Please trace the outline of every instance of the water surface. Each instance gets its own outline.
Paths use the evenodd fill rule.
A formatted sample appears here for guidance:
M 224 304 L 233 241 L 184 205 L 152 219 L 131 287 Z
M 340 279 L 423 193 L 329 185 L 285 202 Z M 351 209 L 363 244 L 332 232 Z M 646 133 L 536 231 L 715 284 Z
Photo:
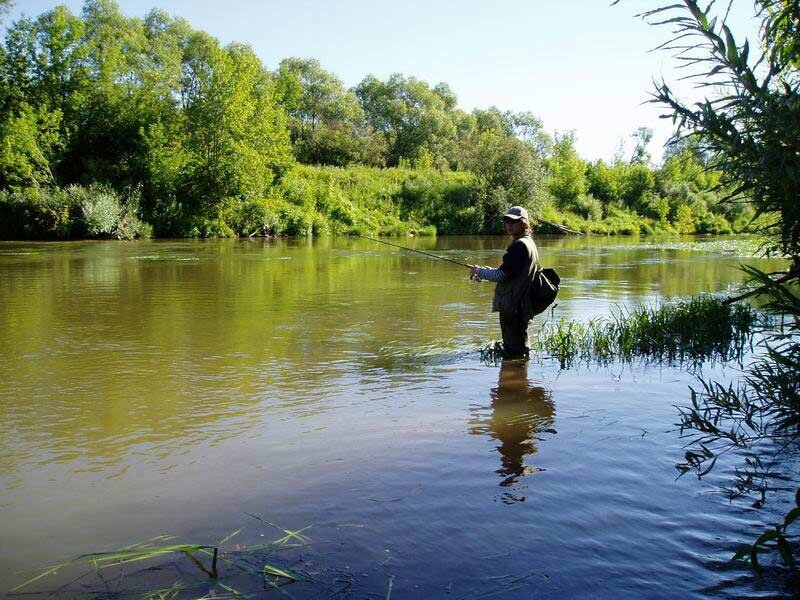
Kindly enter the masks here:
M 440 597 L 685 597 L 775 593 L 727 560 L 739 544 L 758 533 L 761 521 L 785 508 L 772 503 L 760 512 L 743 503 L 732 503 L 689 476 L 677 480 L 674 465 L 682 456 L 675 405 L 686 403 L 695 374 L 684 366 L 584 365 L 563 372 L 548 359 L 496 365 L 482 363 L 476 348 L 500 335 L 495 315 L 490 313 L 492 285 L 468 282 L 466 269 L 364 240 L 292 240 L 99 242 L 46 244 L 0 242 L 0 594 L 25 580 L 40 568 L 83 553 L 116 549 L 166 533 L 187 541 L 214 543 L 240 527 L 242 545 L 282 536 L 258 517 L 294 531 L 306 527 L 309 545 L 276 558 L 318 574 L 322 587 L 358 597 L 385 596 L 391 581 L 393 598 Z M 612 308 L 734 288 L 744 277 L 736 266 L 745 261 L 769 270 L 783 268 L 784 262 L 750 259 L 743 243 L 725 239 L 541 238 L 538 242 L 544 264 L 558 269 L 563 284 L 554 318 L 586 319 L 607 314 Z M 506 242 L 500 236 L 405 240 L 401 242 L 460 261 L 498 265 Z M 321 588 L 286 588 L 296 597 L 317 597 Z M 731 376 L 721 365 L 706 365 L 702 372 Z M 55 579 L 36 589 L 51 589 L 65 582 Z

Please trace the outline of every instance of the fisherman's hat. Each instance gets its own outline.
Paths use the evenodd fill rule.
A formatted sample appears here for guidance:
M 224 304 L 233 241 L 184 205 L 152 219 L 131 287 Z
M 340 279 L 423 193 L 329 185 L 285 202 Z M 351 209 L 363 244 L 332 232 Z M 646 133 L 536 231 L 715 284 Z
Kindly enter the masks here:
M 520 206 L 513 206 L 507 210 L 506 214 L 503 216 L 503 220 L 511 220 L 513 221 L 524 220 L 525 222 L 529 222 L 529 217 L 528 213 L 526 209 Z

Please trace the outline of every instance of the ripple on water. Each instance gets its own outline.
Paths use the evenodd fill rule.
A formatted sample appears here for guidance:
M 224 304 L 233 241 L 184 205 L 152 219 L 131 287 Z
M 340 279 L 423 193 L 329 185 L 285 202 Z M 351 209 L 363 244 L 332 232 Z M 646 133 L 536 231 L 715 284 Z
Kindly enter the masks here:
M 354 594 L 386 596 L 387 574 L 395 575 L 397 597 L 542 597 L 727 597 L 767 594 L 742 567 L 725 562 L 735 548 L 782 508 L 757 510 L 708 492 L 708 484 L 675 476 L 674 462 L 682 456 L 674 405 L 687 400 L 692 376 L 680 367 L 584 366 L 562 373 L 552 361 L 531 361 L 524 371 L 480 363 L 477 349 L 499 334 L 495 315 L 490 315 L 491 287 L 471 284 L 439 262 L 411 263 L 401 252 L 368 252 L 333 246 L 328 254 L 275 239 L 262 246 L 206 243 L 61 246 L 28 259 L 4 257 L 0 304 L 4 313 L 0 397 L 0 515 L 4 524 L 0 556 L 0 591 L 12 574 L 35 565 L 55 564 L 67 555 L 121 547 L 164 533 L 213 542 L 249 523 L 248 512 L 297 530 L 312 524 L 303 559 L 330 571 L 360 573 Z M 684 295 L 733 282 L 724 250 L 683 255 L 682 250 L 623 243 L 594 248 L 563 240 L 547 246 L 548 263 L 591 274 L 566 276 L 560 305 L 552 318 L 607 315 L 611 304 L 651 301 L 656 294 Z M 446 252 L 498 260 L 504 251 L 448 239 L 436 244 L 466 244 Z M 667 291 L 654 268 L 676 254 Z M 272 534 L 253 519 L 253 537 Z M 720 477 L 733 467 L 721 463 Z

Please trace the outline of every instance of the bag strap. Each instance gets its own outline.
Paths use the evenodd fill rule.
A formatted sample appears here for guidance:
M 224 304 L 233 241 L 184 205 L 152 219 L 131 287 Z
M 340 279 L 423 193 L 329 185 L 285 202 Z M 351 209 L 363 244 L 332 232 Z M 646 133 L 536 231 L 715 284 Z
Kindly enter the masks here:
M 533 241 L 531 237 L 526 235 L 518 239 L 523 242 L 528 252 L 528 256 L 530 263 L 529 267 L 528 278 L 532 278 L 541 267 L 534 262 L 534 258 L 533 247 L 532 248 Z

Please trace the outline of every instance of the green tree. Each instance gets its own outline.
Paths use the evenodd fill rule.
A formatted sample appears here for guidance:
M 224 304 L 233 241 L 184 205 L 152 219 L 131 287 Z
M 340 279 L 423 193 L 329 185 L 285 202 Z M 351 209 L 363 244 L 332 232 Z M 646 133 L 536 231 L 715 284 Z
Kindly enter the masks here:
M 442 144 L 455 136 L 456 130 L 451 113 L 455 98 L 450 89 L 440 85 L 433 89 L 426 83 L 415 78 L 394 74 L 385 83 L 373 76 L 367 76 L 354 90 L 364 111 L 367 124 L 383 135 L 388 149 L 387 164 L 393 166 L 399 164 L 401 158 L 417 159 L 424 148 L 437 157 L 442 156 Z
M 644 213 L 648 211 L 650 197 L 655 188 L 655 178 L 651 170 L 643 164 L 639 163 L 635 163 L 626 167 L 620 182 L 620 195 L 622 200 L 626 206 L 640 213 Z
M 601 160 L 599 160 L 594 163 L 588 165 L 587 172 L 588 188 L 588 192 L 605 204 L 616 202 L 620 202 L 621 198 L 622 182 L 624 171 L 622 163 L 618 163 L 612 166 Z
M 61 139 L 59 132 L 60 113 L 47 111 L 42 109 L 37 110 L 24 103 L 15 114 L 6 114 L 6 120 L 0 123 L 0 188 L 21 188 L 46 186 L 54 184 L 51 159 L 58 152 Z
M 86 50 L 83 40 L 83 24 L 80 18 L 73 15 L 62 6 L 42 14 L 35 20 L 24 18 L 12 24 L 7 33 L 3 64 L 4 78 L 4 103 L 5 110 L 4 131 L 15 140 L 5 151 L 5 164 L 30 165 L 37 181 L 63 182 L 64 178 L 64 161 L 79 126 L 86 86 Z M 39 127 L 43 130 L 40 135 L 29 135 L 31 127 Z M 18 160 L 10 158 L 14 151 L 24 152 Z
M 354 93 L 346 89 L 338 78 L 322 69 L 318 61 L 314 59 L 289 58 L 281 61 L 276 77 L 277 97 L 289 116 L 289 126 L 297 160 L 304 163 L 329 164 L 342 166 L 358 161 L 364 150 L 365 143 L 361 138 L 368 135 L 363 126 L 364 114 Z
M 587 192 L 589 185 L 586 175 L 587 171 L 587 163 L 580 158 L 575 147 L 575 135 L 573 131 L 556 137 L 548 164 L 550 174 L 549 189 L 559 206 L 566 207 L 575 202 L 579 197 Z
M 183 137 L 190 159 L 183 183 L 186 195 L 206 205 L 213 205 L 225 197 L 255 198 L 264 196 L 270 183 L 292 165 L 291 148 L 283 112 L 276 106 L 273 81 L 250 47 L 236 44 L 222 49 L 215 39 L 204 33 L 196 32 L 190 38 L 185 53 L 182 95 L 185 114 Z
M 702 79 L 702 88 L 716 86 L 726 92 L 691 106 L 678 98 L 665 81 L 655 91 L 653 101 L 670 107 L 678 126 L 674 139 L 692 138 L 702 152 L 710 157 L 712 166 L 720 172 L 722 184 L 728 189 L 727 200 L 749 197 L 759 214 L 777 214 L 780 218 L 764 220 L 764 230 L 772 239 L 771 248 L 793 257 L 795 264 L 800 264 L 800 129 L 800 76 L 797 57 L 800 8 L 797 3 L 786 0 L 756 0 L 756 6 L 762 19 L 761 57 L 752 57 L 749 41 L 739 45 L 728 25 L 694 0 L 684 0 L 683 5 L 674 5 L 649 12 L 648 17 L 679 9 L 682 13 L 674 18 L 681 36 L 674 44 L 680 50 L 698 50 L 702 53 L 690 63 L 699 68 L 693 75 Z
M 0 0 L 0 23 L 2 23 L 2 16 L 3 18 L 14 4 L 12 0 Z
M 630 161 L 630 164 L 637 164 L 646 165 L 650 163 L 651 157 L 647 149 L 647 148 L 653 137 L 653 133 L 652 129 L 645 127 L 640 127 L 630 136 L 634 141 L 634 147 Z
M 146 110 L 147 102 L 142 84 L 142 72 L 148 50 L 148 42 L 142 20 L 126 18 L 121 12 L 115 0 L 86 0 L 82 12 L 85 34 L 86 62 L 88 83 L 86 87 L 82 123 L 71 146 L 70 160 L 75 179 L 106 182 L 120 187 L 133 180 L 140 180 L 139 158 L 143 151 L 139 130 L 142 122 L 147 122 L 151 116 Z

